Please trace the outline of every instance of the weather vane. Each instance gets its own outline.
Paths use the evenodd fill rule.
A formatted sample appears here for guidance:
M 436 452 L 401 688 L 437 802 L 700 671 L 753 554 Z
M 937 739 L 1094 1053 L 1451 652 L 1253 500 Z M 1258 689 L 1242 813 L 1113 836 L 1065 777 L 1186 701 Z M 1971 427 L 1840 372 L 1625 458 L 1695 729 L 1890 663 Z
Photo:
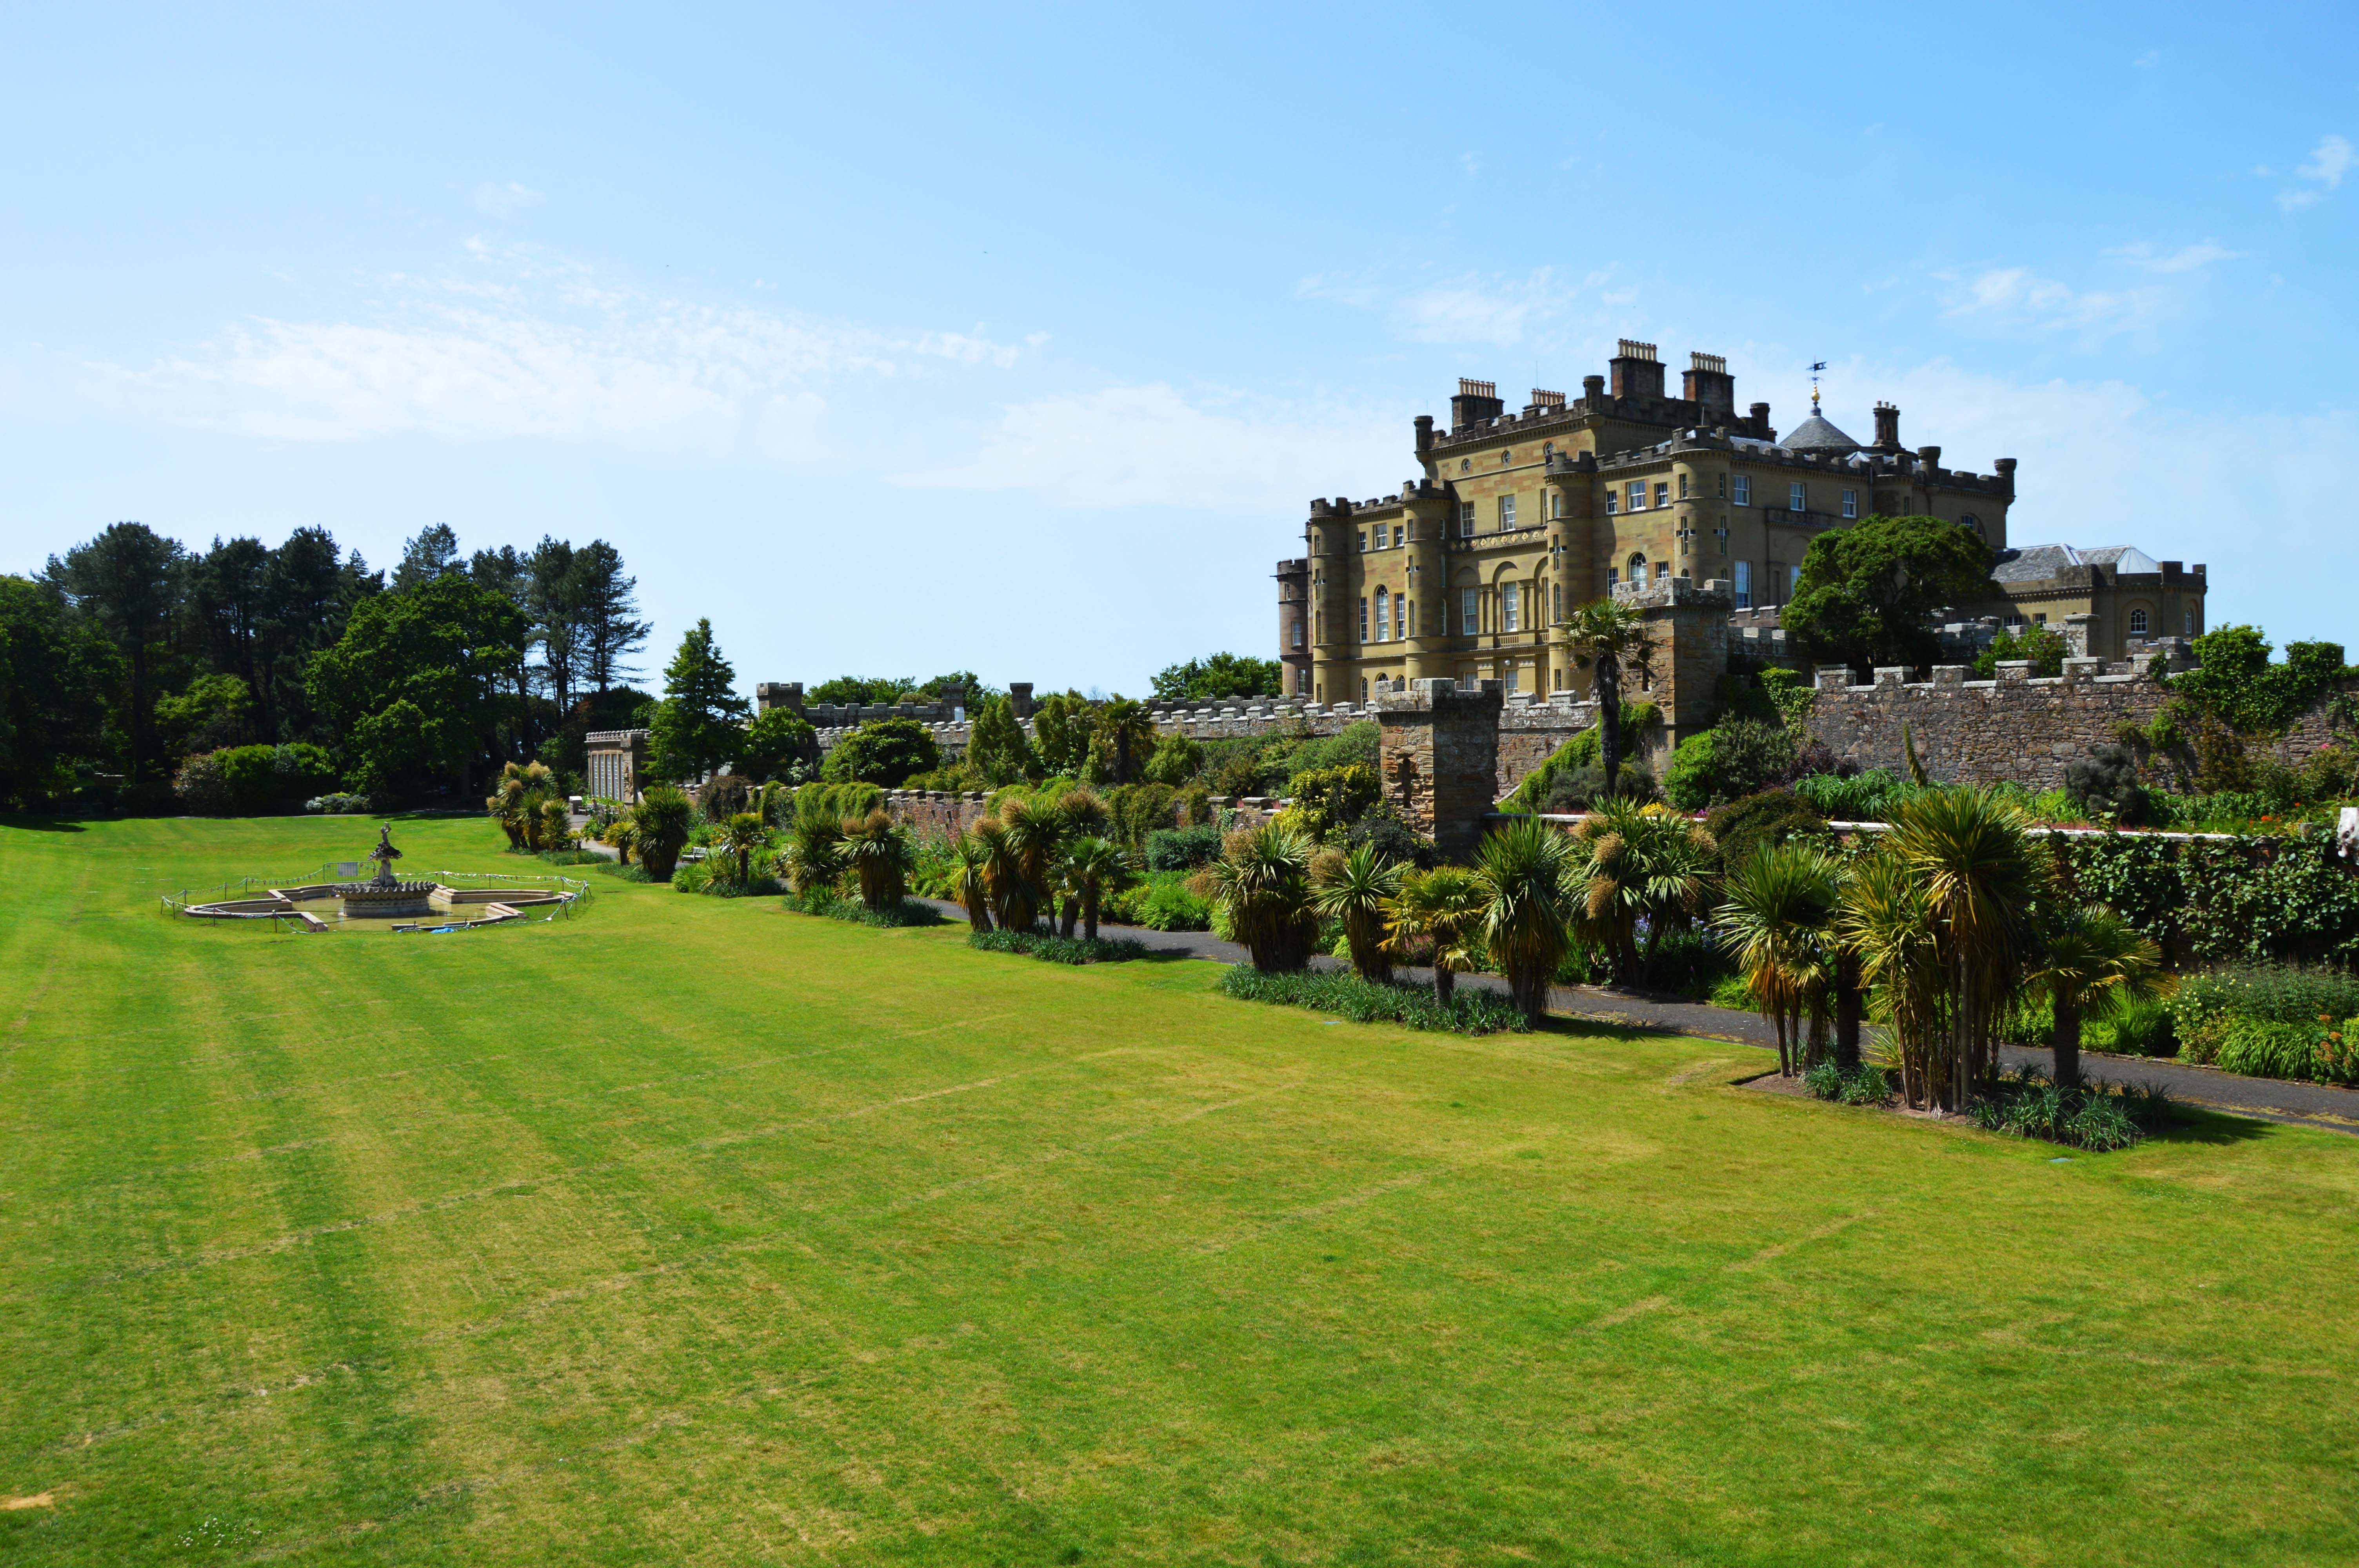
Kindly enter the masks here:
M 1820 395 L 1819 374 L 1828 368 L 1827 362 L 1815 362 L 1810 367 L 1812 376 L 1812 409 L 1814 416 L 1819 412 Z

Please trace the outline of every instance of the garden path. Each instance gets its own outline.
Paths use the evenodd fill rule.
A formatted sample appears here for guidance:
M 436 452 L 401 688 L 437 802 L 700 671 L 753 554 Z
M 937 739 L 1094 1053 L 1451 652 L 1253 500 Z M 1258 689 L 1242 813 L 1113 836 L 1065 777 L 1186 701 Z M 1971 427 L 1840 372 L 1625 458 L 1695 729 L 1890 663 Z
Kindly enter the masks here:
M 2359 1091 L 2326 1085 L 2248 1077 L 2191 1064 L 2083 1051 L 2083 1071 L 2089 1077 L 2162 1087 L 2179 1100 L 2240 1116 L 2359 1135 Z M 1626 1027 L 1722 1040 L 1774 1052 L 1776 1036 L 1767 1022 L 1756 1014 L 1691 1001 L 1586 986 L 1551 987 L 1550 1011 Z M 1167 932 L 1102 924 L 1101 935 L 1136 940 L 1154 950 L 1232 964 L 1250 961 L 1245 947 L 1202 932 Z M 2001 1048 L 2005 1065 L 2052 1071 L 2052 1054 L 2048 1049 L 2010 1045 Z M 1467 975 L 1458 983 L 1505 991 L 1505 981 L 1494 976 Z M 960 905 L 946 901 L 925 901 L 956 921 L 965 919 Z M 1430 980 L 1430 970 L 1405 967 L 1399 973 L 1412 979 Z M 1343 968 L 1341 960 L 1316 957 L 1315 966 Z

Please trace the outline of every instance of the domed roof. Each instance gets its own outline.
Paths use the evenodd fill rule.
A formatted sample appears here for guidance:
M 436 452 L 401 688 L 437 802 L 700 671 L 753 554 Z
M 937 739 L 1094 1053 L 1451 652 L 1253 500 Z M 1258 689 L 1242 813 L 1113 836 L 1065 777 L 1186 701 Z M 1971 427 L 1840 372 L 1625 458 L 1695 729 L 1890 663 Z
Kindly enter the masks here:
M 1778 444 L 1790 450 L 1826 451 L 1845 455 L 1861 450 L 1861 446 L 1814 410 L 1812 415 L 1782 438 Z

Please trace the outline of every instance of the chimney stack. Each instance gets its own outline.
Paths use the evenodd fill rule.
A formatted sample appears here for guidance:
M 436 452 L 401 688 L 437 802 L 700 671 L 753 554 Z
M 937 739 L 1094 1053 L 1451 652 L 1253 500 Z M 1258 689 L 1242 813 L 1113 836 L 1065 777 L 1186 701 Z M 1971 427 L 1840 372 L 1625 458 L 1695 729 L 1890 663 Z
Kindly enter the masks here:
M 1751 405 L 1747 422 L 1750 427 L 1750 434 L 1757 438 L 1775 441 L 1775 433 L 1770 425 L 1770 405 L 1766 402 L 1756 402 Z
M 1476 423 L 1497 417 L 1504 410 L 1504 403 L 1497 397 L 1495 383 L 1462 378 L 1459 379 L 1459 393 L 1451 400 L 1451 424 L 1453 429 L 1464 429 Z
M 1658 358 L 1657 344 L 1619 339 L 1619 351 L 1609 362 L 1613 393 L 1615 397 L 1662 399 L 1664 395 L 1664 371 Z
M 1896 453 L 1901 450 L 1898 433 L 1899 411 L 1896 406 L 1879 401 L 1875 407 L 1875 448 L 1881 452 Z
M 2011 458 L 2002 458 L 1995 460 L 1994 467 L 1995 473 L 2005 485 L 2009 497 L 2015 493 L 2015 475 L 2017 466 L 2017 460 Z
M 1415 436 L 1415 450 L 1421 454 L 1430 450 L 1433 444 L 1433 417 L 1429 415 L 1419 415 L 1414 419 Z
M 1683 397 L 1698 405 L 1701 422 L 1708 425 L 1717 422 L 1712 416 L 1734 416 L 1734 377 L 1727 372 L 1725 357 L 1691 351 L 1691 365 L 1683 376 Z
M 1593 374 L 1583 377 L 1583 401 L 1591 410 L 1594 411 L 1602 406 L 1604 396 L 1605 380 L 1604 376 Z
M 1937 445 L 1918 448 L 1918 455 L 1924 468 L 1929 471 L 1938 470 L 1940 467 L 1940 460 L 1942 449 Z

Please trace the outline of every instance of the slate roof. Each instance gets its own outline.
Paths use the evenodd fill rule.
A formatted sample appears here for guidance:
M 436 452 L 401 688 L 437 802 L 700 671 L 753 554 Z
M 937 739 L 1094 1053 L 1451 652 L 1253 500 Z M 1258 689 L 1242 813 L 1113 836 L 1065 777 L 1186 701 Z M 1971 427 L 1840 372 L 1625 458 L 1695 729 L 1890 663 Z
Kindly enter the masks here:
M 1830 451 L 1845 454 L 1860 451 L 1861 446 L 1815 411 L 1799 425 L 1783 436 L 1778 444 L 1790 450 L 1808 451 Z
M 1990 575 L 1996 581 L 2035 581 L 2054 578 L 2067 567 L 2081 565 L 2109 567 L 2114 574 L 2159 574 L 2160 565 L 2145 552 L 2134 546 L 2076 547 L 2060 544 L 2020 546 L 2000 551 Z

